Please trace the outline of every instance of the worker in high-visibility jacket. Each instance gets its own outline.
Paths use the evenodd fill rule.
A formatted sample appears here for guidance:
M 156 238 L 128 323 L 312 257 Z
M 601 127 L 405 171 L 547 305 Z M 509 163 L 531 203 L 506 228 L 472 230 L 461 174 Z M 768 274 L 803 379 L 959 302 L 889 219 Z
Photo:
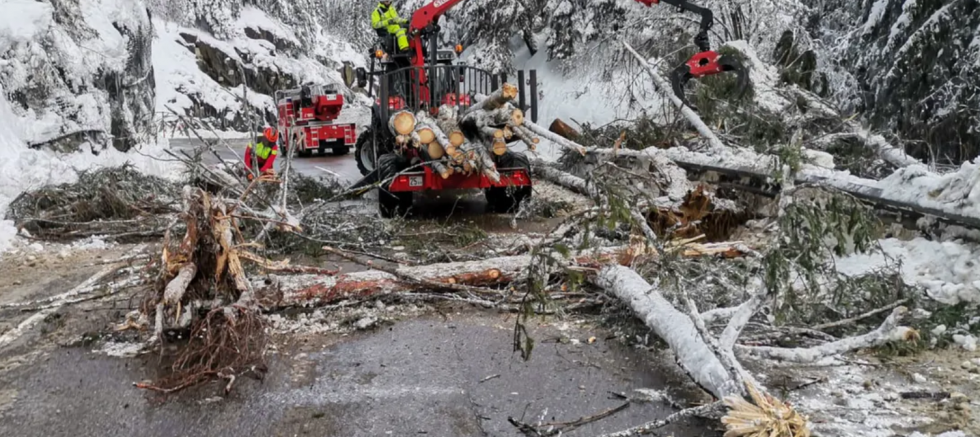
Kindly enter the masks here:
M 404 51 L 408 49 L 409 43 L 406 34 L 406 30 L 401 25 L 406 24 L 408 20 L 400 17 L 392 4 L 391 0 L 385 0 L 380 2 L 371 15 L 372 28 L 376 30 L 382 36 L 385 29 L 389 35 L 394 35 L 397 41 L 397 47 L 398 51 Z
M 253 144 L 248 144 L 245 153 L 245 163 L 247 170 L 247 177 L 250 182 L 255 177 L 252 171 L 253 159 L 253 152 L 258 164 L 261 174 L 274 173 L 274 162 L 278 154 L 278 132 L 275 128 L 269 127 L 264 130 L 263 135 L 255 138 L 253 151 Z

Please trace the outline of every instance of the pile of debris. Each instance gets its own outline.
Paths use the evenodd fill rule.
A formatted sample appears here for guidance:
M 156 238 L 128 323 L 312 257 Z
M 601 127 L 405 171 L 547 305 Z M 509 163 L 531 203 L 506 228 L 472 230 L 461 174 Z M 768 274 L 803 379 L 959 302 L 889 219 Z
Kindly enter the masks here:
M 5 218 L 13 221 L 21 232 L 26 232 L 38 239 L 64 241 L 96 236 L 118 240 L 135 240 L 162 236 L 169 221 L 168 216 L 178 211 L 178 186 L 160 178 L 145 175 L 127 165 L 120 167 L 106 168 L 80 173 L 77 182 L 46 187 L 22 193 L 11 203 Z

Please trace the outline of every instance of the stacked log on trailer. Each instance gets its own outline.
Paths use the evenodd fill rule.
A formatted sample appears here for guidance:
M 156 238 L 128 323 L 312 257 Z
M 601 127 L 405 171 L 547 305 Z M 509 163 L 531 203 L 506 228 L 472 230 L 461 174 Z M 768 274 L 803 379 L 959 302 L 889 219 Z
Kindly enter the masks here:
M 482 174 L 492 181 L 499 182 L 500 177 L 495 164 L 495 156 L 502 156 L 508 152 L 508 142 L 521 141 L 531 151 L 535 150 L 540 140 L 535 132 L 546 130 L 525 119 L 523 111 L 512 103 L 518 95 L 518 86 L 507 83 L 488 96 L 475 96 L 476 103 L 468 108 L 443 104 L 434 115 L 423 109 L 414 115 L 408 111 L 399 111 L 392 115 L 389 121 L 389 128 L 396 137 L 398 148 L 415 149 L 421 160 L 435 172 L 445 179 L 456 173 L 465 175 Z

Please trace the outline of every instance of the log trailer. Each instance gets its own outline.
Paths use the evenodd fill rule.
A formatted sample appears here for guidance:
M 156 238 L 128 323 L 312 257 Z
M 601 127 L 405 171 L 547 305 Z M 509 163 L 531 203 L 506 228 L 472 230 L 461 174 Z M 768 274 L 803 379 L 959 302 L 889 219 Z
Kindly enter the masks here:
M 300 88 L 276 91 L 274 97 L 277 107 L 279 133 L 284 151 L 296 146 L 297 156 L 310 157 L 315 150 L 323 155 L 328 148 L 335 155 L 346 155 L 356 143 L 357 137 L 355 123 L 335 123 L 344 106 L 344 96 L 338 93 L 335 85 L 308 85 Z
M 540 135 L 558 144 L 565 140 L 537 125 L 536 71 L 530 70 L 530 91 L 526 99 L 524 71 L 518 71 L 517 86 L 507 83 L 506 77 L 453 61 L 462 50 L 458 44 L 454 50 L 436 50 L 440 28 L 438 21 L 448 10 L 463 0 L 434 0 L 414 12 L 408 24 L 409 49 L 395 54 L 393 36 L 380 36 L 381 45 L 372 49 L 370 71 L 357 70 L 357 82 L 374 100 L 371 125 L 358 139 L 355 148 L 355 159 L 365 181 L 379 181 L 379 211 L 386 217 L 403 214 L 412 206 L 413 193 L 428 190 L 463 189 L 483 189 L 490 211 L 513 212 L 531 195 L 530 163 L 526 155 L 509 149 L 519 141 L 533 151 Z M 711 51 L 707 44 L 707 31 L 713 21 L 712 12 L 683 0 L 634 0 L 647 6 L 661 1 L 701 15 L 701 28 L 694 42 L 702 51 L 674 70 L 671 76 L 675 93 L 683 99 L 683 87 L 687 80 L 728 71 L 738 72 L 739 87 L 745 88 L 745 70 L 736 59 Z M 524 119 L 525 110 L 530 110 L 530 121 Z

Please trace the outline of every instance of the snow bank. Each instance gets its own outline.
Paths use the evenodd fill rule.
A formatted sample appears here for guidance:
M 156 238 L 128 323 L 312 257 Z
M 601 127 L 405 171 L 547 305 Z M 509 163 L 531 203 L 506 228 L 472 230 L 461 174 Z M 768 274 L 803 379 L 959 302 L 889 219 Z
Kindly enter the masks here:
M 921 238 L 905 241 L 892 238 L 881 240 L 882 253 L 862 254 L 855 254 L 837 260 L 838 271 L 849 276 L 856 276 L 880 269 L 895 262 L 901 262 L 901 275 L 907 284 L 923 287 L 930 298 L 943 303 L 952 305 L 962 301 L 980 303 L 980 245 L 964 243 L 956 241 L 932 241 Z
M 980 157 L 970 162 L 963 163 L 958 171 L 942 175 L 931 172 L 923 165 L 918 165 L 902 168 L 880 182 L 884 195 L 894 200 L 918 203 L 929 207 L 973 217 L 980 217 Z
M 51 5 L 33 0 L 6 0 L 4 4 L 4 14 L 0 15 L 0 53 L 6 52 L 13 44 L 31 40 L 38 34 L 46 31 L 51 23 L 53 9 Z
M 103 167 L 119 166 L 128 163 L 145 173 L 175 180 L 181 169 L 177 164 L 156 159 L 168 145 L 164 142 L 146 146 L 137 153 L 122 153 L 113 148 L 109 148 L 96 154 L 85 151 L 68 154 L 62 154 L 47 150 L 30 149 L 24 140 L 23 133 L 18 129 L 20 120 L 13 112 L 9 103 L 5 97 L 3 86 L 0 83 L 0 148 L 5 156 L 0 162 L 0 254 L 10 249 L 16 237 L 16 230 L 12 221 L 3 219 L 11 202 L 23 191 L 38 188 L 44 185 L 75 182 L 79 171 Z

